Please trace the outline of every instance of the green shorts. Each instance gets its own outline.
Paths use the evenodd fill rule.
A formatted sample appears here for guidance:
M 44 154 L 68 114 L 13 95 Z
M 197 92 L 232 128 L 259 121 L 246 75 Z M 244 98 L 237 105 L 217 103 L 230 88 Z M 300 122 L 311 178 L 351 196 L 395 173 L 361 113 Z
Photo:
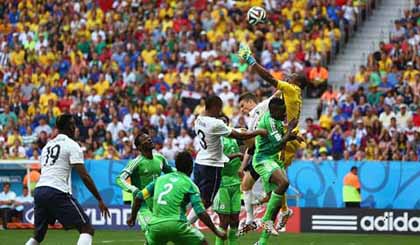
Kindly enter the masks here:
M 201 245 L 205 239 L 204 235 L 196 228 L 187 222 L 177 221 L 165 221 L 163 222 L 155 223 L 147 225 L 147 230 L 145 234 L 148 245 L 163 245 L 169 242 L 173 242 L 174 244 L 185 245 Z
M 138 214 L 137 212 L 137 216 L 138 224 L 139 224 L 142 231 L 144 231 L 147 229 L 147 225 L 150 223 L 152 216 L 152 212 L 143 202 L 143 204 L 139 210 Z
M 216 196 L 213 203 L 213 210 L 218 213 L 221 214 L 233 214 L 240 213 L 241 209 L 241 197 L 240 184 L 236 185 L 230 186 L 220 186 L 220 187 Z
M 277 170 L 284 172 L 284 167 L 283 163 L 279 160 L 278 161 L 271 159 L 267 159 L 259 162 L 253 161 L 253 166 L 255 170 L 260 176 L 262 179 L 263 184 L 265 193 L 268 193 L 272 191 L 276 188 L 275 184 L 270 183 L 270 179 L 273 172 Z

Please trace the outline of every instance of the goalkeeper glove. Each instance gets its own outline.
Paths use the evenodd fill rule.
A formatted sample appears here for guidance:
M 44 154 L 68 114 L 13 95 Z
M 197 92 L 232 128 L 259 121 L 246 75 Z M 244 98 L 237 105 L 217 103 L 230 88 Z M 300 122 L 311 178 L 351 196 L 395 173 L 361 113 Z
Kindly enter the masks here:
M 252 53 L 248 45 L 243 43 L 241 43 L 240 46 L 238 53 L 238 55 L 241 59 L 245 60 L 247 64 L 251 66 L 255 64 L 256 62 L 255 58 L 252 55 Z

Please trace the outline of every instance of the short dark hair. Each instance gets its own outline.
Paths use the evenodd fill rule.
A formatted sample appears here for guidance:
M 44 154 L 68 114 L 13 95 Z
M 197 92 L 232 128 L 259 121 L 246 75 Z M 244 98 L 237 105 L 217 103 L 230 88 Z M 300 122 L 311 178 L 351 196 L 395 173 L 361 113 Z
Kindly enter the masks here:
M 145 134 L 142 130 L 141 133 L 138 135 L 136 137 L 134 141 L 134 146 L 135 144 L 136 149 L 140 149 L 139 148 L 141 144 L 141 137 L 143 137 L 143 136 L 148 134 L 146 132 Z
M 269 110 L 272 111 L 278 109 L 278 107 L 284 107 L 285 105 L 284 100 L 281 98 L 277 97 L 273 97 L 269 102 Z
M 242 94 L 239 98 L 239 102 L 244 101 L 251 101 L 251 100 L 255 102 L 256 104 L 257 102 L 257 97 L 253 94 L 249 92 Z
M 359 169 L 355 166 L 352 166 L 350 171 L 358 170 Z
M 59 116 L 58 116 L 56 120 L 56 128 L 61 131 L 67 130 L 70 123 L 70 120 L 74 118 L 72 114 L 63 114 Z
M 175 158 L 175 165 L 177 170 L 184 173 L 189 176 L 190 175 L 191 175 L 193 167 L 193 159 L 191 155 L 188 151 L 184 151 L 179 153 L 178 153 Z
M 219 96 L 213 95 L 209 97 L 206 100 L 205 104 L 205 108 L 208 109 L 213 108 L 217 106 L 221 107 L 223 106 L 223 102 Z
M 11 186 L 10 182 L 4 182 L 3 185 L 3 187 L 7 185 L 8 186 L 10 187 Z
M 296 78 L 295 76 L 296 81 L 298 81 L 299 82 L 301 86 L 305 86 L 307 83 L 307 78 L 305 74 L 301 72 L 297 72 L 299 73 L 296 73 Z

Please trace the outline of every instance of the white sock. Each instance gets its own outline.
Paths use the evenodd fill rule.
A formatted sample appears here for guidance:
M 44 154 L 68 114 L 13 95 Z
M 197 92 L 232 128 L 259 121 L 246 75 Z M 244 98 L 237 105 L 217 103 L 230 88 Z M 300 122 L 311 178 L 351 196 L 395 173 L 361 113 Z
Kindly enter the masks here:
M 252 204 L 253 198 L 253 194 L 251 190 L 249 191 L 245 191 L 243 192 L 244 196 L 244 202 L 246 213 L 246 224 L 249 224 L 253 222 L 254 220 L 253 206 Z
M 188 221 L 190 224 L 194 224 L 198 219 L 198 217 L 194 210 L 195 209 L 191 209 L 191 210 L 187 217 Z
M 39 245 L 38 240 L 37 242 L 34 238 L 30 238 L 25 244 L 26 245 Z
M 77 245 L 90 245 L 92 244 L 92 240 L 93 238 L 91 234 L 85 233 L 81 233 L 79 237 L 79 239 L 77 243 Z

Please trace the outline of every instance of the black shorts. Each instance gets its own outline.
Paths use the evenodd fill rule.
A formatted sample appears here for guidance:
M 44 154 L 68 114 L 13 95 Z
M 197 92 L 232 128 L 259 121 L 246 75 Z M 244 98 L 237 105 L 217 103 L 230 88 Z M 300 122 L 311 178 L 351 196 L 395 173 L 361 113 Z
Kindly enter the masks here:
M 221 177 L 222 167 L 218 167 L 195 164 L 194 169 L 194 183 L 198 186 L 202 200 L 208 204 L 212 204 L 220 186 L 221 181 Z
M 253 158 L 251 154 L 250 159 L 247 165 L 247 166 L 244 170 L 249 172 L 252 177 L 255 180 L 253 181 L 257 181 L 260 177 L 260 176 L 255 170 L 252 164 Z
M 35 228 L 38 230 L 46 229 L 50 223 L 52 226 L 55 222 L 57 220 L 62 224 L 65 229 L 77 228 L 84 224 L 90 224 L 89 219 L 76 199 L 73 198 L 71 194 L 65 193 L 56 189 L 49 187 L 37 187 L 34 192 L 35 214 Z

